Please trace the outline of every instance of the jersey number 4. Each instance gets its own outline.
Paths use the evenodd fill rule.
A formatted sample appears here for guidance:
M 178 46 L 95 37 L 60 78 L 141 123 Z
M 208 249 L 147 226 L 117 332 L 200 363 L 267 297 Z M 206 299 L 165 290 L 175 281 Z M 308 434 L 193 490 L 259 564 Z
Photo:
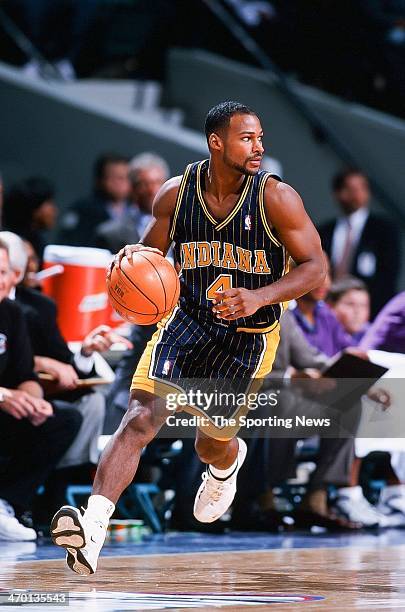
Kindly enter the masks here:
M 232 276 L 227 274 L 221 274 L 209 285 L 206 291 L 206 296 L 207 300 L 213 300 L 217 297 L 213 294 L 218 291 L 224 291 L 232 288 Z

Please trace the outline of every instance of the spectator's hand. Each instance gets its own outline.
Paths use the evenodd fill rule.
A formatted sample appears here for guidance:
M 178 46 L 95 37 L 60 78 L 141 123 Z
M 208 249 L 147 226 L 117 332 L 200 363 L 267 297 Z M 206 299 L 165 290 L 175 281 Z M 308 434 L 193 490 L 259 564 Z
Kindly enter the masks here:
M 125 344 L 126 348 L 129 349 L 133 348 L 133 344 L 129 340 L 113 331 L 109 326 L 101 325 L 90 332 L 83 341 L 81 349 L 82 356 L 90 356 L 94 352 L 102 352 L 107 350 L 115 343 L 121 343 Z
M 133 253 L 141 251 L 147 251 L 154 252 L 158 254 L 163 256 L 163 253 L 159 249 L 145 246 L 141 244 L 137 244 L 133 245 L 127 245 L 120 250 L 115 256 L 109 270 L 108 276 L 110 275 L 112 270 L 114 266 L 119 267 L 121 261 L 125 256 L 132 264 L 132 257 Z
M 322 394 L 333 390 L 336 386 L 336 380 L 332 378 L 323 377 L 321 372 L 319 370 L 312 368 L 307 368 L 304 370 L 296 370 L 292 372 L 291 379 L 297 381 L 304 381 L 301 389 L 311 395 L 322 395 Z
M 318 370 L 314 368 L 307 368 L 303 370 L 296 370 L 296 369 L 292 371 L 291 376 L 292 379 L 319 379 L 322 377 L 322 373 Z
M 72 390 L 77 388 L 78 376 L 74 368 L 70 365 L 51 358 L 43 358 L 41 361 L 41 371 L 51 375 L 58 384 L 61 389 L 66 390 Z
M 33 398 L 35 406 L 35 410 L 34 414 L 29 417 L 30 422 L 35 426 L 42 425 L 49 417 L 53 415 L 53 409 L 51 404 L 45 400 L 40 398 Z
M 33 416 L 35 412 L 35 398 L 24 391 L 5 389 L 1 388 L 4 395 L 4 400 L 0 404 L 0 409 L 16 419 L 21 420 L 25 418 L 29 418 Z
M 377 387 L 373 387 L 369 389 L 367 394 L 368 398 L 377 403 L 381 405 L 384 411 L 388 409 L 391 405 L 391 395 L 386 389 Z
M 349 347 L 344 350 L 344 352 L 345 352 L 356 356 L 360 358 L 368 361 L 369 359 L 367 352 L 364 351 L 357 347 Z

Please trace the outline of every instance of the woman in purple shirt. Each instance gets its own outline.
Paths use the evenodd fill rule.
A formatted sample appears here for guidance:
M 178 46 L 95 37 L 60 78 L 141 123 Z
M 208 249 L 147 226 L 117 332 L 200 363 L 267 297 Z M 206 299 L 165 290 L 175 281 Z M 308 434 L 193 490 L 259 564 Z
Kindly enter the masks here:
M 298 324 L 303 332 L 309 343 L 328 356 L 332 356 L 346 348 L 355 344 L 352 338 L 344 329 L 330 308 L 326 305 L 324 301 L 328 294 L 331 284 L 330 274 L 327 274 L 324 283 L 318 288 L 299 298 L 293 312 Z
M 405 353 L 405 291 L 403 291 L 389 301 L 380 312 L 360 343 L 360 348 L 364 350 L 377 349 L 392 352 Z

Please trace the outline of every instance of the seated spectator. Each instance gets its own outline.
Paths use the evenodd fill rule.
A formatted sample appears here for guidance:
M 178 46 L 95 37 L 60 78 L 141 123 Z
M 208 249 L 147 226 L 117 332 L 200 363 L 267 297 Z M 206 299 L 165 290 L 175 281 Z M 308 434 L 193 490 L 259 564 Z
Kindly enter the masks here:
M 332 529 L 386 526 L 388 522 L 365 498 L 360 487 L 352 481 L 352 467 L 354 459 L 354 436 L 360 415 L 359 406 L 345 407 L 345 421 L 349 422 L 353 437 L 330 438 L 321 436 L 316 460 L 316 469 L 311 475 L 306 495 L 295 514 L 296 526 L 320 525 Z M 317 417 L 328 413 L 328 405 L 322 402 L 322 393 L 328 390 L 331 380 L 322 378 L 320 370 L 327 362 L 329 358 L 308 343 L 291 312 L 287 311 L 281 319 L 280 342 L 272 372 L 266 378 L 262 389 L 279 388 L 278 408 L 281 416 L 294 416 L 300 414 Z M 246 514 L 246 499 L 255 499 L 261 494 L 261 519 L 268 525 L 275 521 L 272 488 L 294 476 L 296 465 L 295 450 L 297 438 L 276 437 L 264 438 L 260 436 L 249 441 L 247 460 L 252 466 L 240 473 L 237 498 L 234 507 L 233 521 L 235 525 L 245 529 L 251 518 Z M 338 489 L 334 500 L 328 499 L 328 491 L 331 485 Z
M 128 160 L 124 156 L 114 153 L 101 155 L 97 160 L 94 167 L 94 189 L 92 195 L 73 204 L 62 216 L 60 226 L 60 242 L 67 245 L 109 248 L 111 252 L 116 252 L 124 245 L 138 242 L 139 238 L 131 213 L 129 201 L 130 185 L 128 177 Z
M 372 317 L 374 318 L 385 303 L 395 294 L 400 267 L 400 239 L 398 228 L 388 219 L 370 211 L 371 192 L 367 176 L 361 171 L 353 168 L 338 173 L 333 179 L 332 188 L 340 210 L 338 217 L 320 226 L 319 231 L 323 246 L 331 262 L 333 280 L 337 280 L 349 274 L 361 279 L 367 286 L 370 293 Z
M 370 303 L 369 294 L 366 285 L 360 280 L 353 277 L 346 277 L 338 281 L 334 282 L 331 287 L 327 299 L 327 303 L 332 309 L 344 329 L 352 337 L 353 346 L 357 346 L 369 327 L 370 307 Z
M 163 158 L 153 153 L 144 153 L 134 157 L 130 162 L 129 167 L 129 177 L 131 185 L 131 191 L 130 198 L 135 210 L 134 209 L 136 227 L 140 236 L 142 236 L 150 221 L 152 216 L 152 206 L 154 199 L 162 185 L 169 177 L 169 167 Z
M 54 186 L 47 180 L 40 177 L 33 177 L 14 184 L 6 194 L 4 204 L 3 228 L 16 233 L 31 243 L 38 257 L 42 260 L 44 249 L 49 240 L 48 232 L 54 227 L 57 215 L 57 209 L 54 199 Z
M 43 393 L 33 369 L 33 356 L 23 313 L 18 305 L 6 298 L 9 291 L 10 273 L 7 246 L 0 241 L 0 540 L 19 541 L 36 539 L 36 533 L 33 529 L 25 527 L 16 517 L 31 509 L 34 497 L 38 488 L 46 479 L 73 441 L 80 427 L 82 419 L 80 413 L 72 409 L 60 410 L 43 399 Z
M 27 319 L 29 333 L 35 357 L 35 371 L 50 374 L 55 381 L 47 395 L 55 399 L 63 400 L 79 411 L 83 418 L 82 427 L 74 443 L 58 466 L 63 467 L 88 463 L 97 463 L 98 457 L 97 441 L 103 427 L 105 411 L 104 395 L 95 391 L 90 387 L 78 388 L 78 380 L 95 374 L 93 352 L 107 350 L 113 342 L 120 341 L 132 347 L 129 342 L 105 326 L 97 328 L 86 336 L 79 351 L 75 355 L 70 351 L 60 332 L 57 322 L 57 313 L 55 304 L 51 299 L 32 289 L 18 286 L 24 274 L 27 262 L 27 253 L 21 238 L 9 232 L 0 232 L 0 237 L 8 246 L 10 259 L 12 295 L 21 306 Z
M 379 314 L 368 330 L 360 343 L 360 348 L 366 351 L 372 349 L 376 349 L 391 352 L 405 353 L 405 291 L 403 291 L 389 301 Z
M 346 332 L 334 313 L 324 301 L 328 294 L 331 284 L 330 275 L 328 273 L 323 284 L 318 288 L 311 291 L 296 301 L 296 306 L 292 311 L 298 324 L 309 343 L 325 354 L 330 357 L 342 350 L 353 345 L 352 337 Z

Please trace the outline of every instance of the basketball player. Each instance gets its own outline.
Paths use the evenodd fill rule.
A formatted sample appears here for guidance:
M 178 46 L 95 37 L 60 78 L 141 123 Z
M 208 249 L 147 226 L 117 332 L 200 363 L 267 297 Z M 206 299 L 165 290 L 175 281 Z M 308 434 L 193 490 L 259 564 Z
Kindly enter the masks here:
M 75 573 L 87 575 L 94 573 L 109 521 L 120 495 L 133 480 L 142 450 L 155 436 L 168 416 L 164 395 L 171 388 L 169 380 L 185 378 L 263 378 L 271 369 L 279 339 L 279 322 L 285 302 L 303 295 L 323 282 L 326 270 L 319 237 L 303 206 L 300 196 L 277 177 L 259 170 L 264 151 L 262 127 L 256 113 L 238 102 L 224 102 L 209 110 L 205 126 L 211 159 L 189 165 L 182 176 L 168 180 L 156 196 L 153 208 L 153 219 L 140 244 L 127 246 L 116 255 L 115 266 L 125 256 L 131 261 L 132 253 L 148 249 L 165 255 L 173 241 L 177 260 L 182 268 L 180 301 L 171 313 L 158 325 L 158 329 L 146 348 L 133 377 L 130 404 L 118 430 L 111 438 L 101 458 L 87 508 L 83 514 L 76 508 L 64 506 L 54 516 L 51 527 L 53 542 L 67 549 L 67 564 Z M 232 503 L 236 490 L 236 479 L 246 454 L 246 444 L 231 431 L 210 435 L 197 429 L 196 450 L 200 459 L 208 465 L 196 497 L 194 514 L 199 521 L 209 523 L 223 515 Z M 289 255 L 297 263 L 296 267 L 288 272 Z

